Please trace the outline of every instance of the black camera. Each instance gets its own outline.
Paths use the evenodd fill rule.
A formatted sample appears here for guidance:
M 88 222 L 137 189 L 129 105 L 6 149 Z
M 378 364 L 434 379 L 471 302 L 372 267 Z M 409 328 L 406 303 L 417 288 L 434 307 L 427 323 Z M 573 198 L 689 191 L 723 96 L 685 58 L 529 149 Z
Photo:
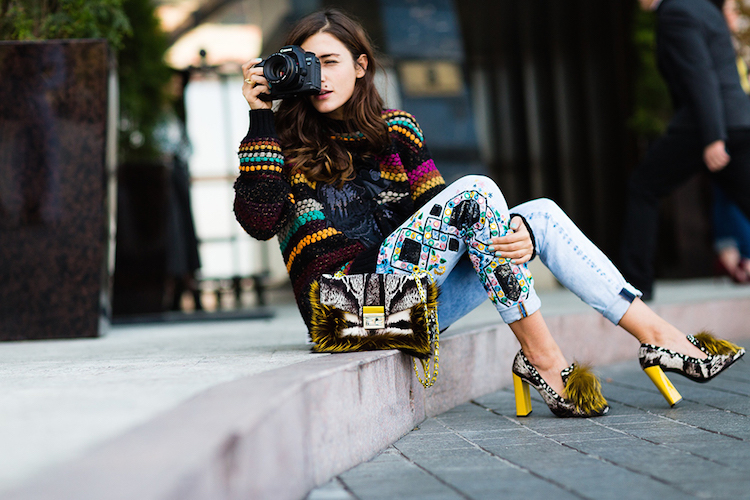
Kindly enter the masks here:
M 277 53 L 273 54 L 266 59 L 258 63 L 257 67 L 263 67 L 263 74 L 267 81 L 270 90 L 270 94 L 262 93 L 259 96 L 261 100 L 268 101 L 293 97 L 310 94 L 318 94 L 321 89 L 321 70 L 320 61 L 314 53 L 304 51 L 300 46 L 290 45 L 281 48 Z

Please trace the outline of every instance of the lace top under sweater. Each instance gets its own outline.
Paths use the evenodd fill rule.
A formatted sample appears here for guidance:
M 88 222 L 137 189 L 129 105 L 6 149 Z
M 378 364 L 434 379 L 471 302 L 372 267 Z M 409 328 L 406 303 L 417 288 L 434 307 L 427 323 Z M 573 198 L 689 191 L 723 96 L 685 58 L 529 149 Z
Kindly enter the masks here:
M 389 147 L 382 154 L 364 158 L 359 154 L 367 146 L 360 132 L 349 133 L 331 132 L 334 139 L 345 143 L 353 158 L 357 177 L 339 189 L 325 183 L 310 181 L 301 173 L 292 174 L 284 159 L 275 130 L 273 112 L 269 110 L 250 111 L 250 129 L 239 148 L 240 174 L 235 184 L 235 215 L 242 227 L 253 237 L 264 241 L 278 235 L 280 248 L 290 276 L 299 309 L 308 326 L 311 313 L 308 297 L 309 285 L 323 274 L 333 274 L 344 267 L 353 272 L 374 272 L 379 246 L 388 234 L 445 187 L 445 183 L 425 147 L 422 131 L 413 117 L 404 111 L 385 110 L 383 114 L 391 140 Z

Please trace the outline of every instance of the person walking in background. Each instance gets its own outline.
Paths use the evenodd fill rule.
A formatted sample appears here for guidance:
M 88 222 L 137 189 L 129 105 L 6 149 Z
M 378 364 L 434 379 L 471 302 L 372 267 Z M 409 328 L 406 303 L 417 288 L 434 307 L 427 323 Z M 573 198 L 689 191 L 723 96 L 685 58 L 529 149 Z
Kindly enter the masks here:
M 653 295 L 654 263 L 658 232 L 658 213 L 660 200 L 699 172 L 708 171 L 727 196 L 735 202 L 745 215 L 750 217 L 750 103 L 740 84 L 730 32 L 722 14 L 709 0 L 639 0 L 643 9 L 656 11 L 657 21 L 656 52 L 659 68 L 670 90 L 675 111 L 666 133 L 655 142 L 644 159 L 631 175 L 628 186 L 619 265 L 626 279 L 643 292 L 643 298 L 648 301 Z
M 639 358 L 648 374 L 671 370 L 701 381 L 714 377 L 742 356 L 745 350 L 707 335 L 687 336 L 653 312 L 607 258 L 551 199 L 536 199 L 509 209 L 499 188 L 487 177 L 470 175 L 446 186 L 425 145 L 425 138 L 415 118 L 402 110 L 383 110 L 383 102 L 373 82 L 377 62 L 369 39 L 361 26 L 338 10 L 325 10 L 301 19 L 292 29 L 285 44 L 318 56 L 321 64 L 321 86 L 318 93 L 286 97 L 275 111 L 267 100 L 270 86 L 258 59 L 243 64 L 243 94 L 251 109 L 249 131 L 239 147 L 240 174 L 235 184 L 235 212 L 237 220 L 250 235 L 259 239 L 278 237 L 301 314 L 310 328 L 312 312 L 310 291 L 323 274 L 346 273 L 406 274 L 418 269 L 430 273 L 441 289 L 438 305 L 439 324 L 445 328 L 489 298 L 522 346 L 511 368 L 518 379 L 516 401 L 523 401 L 518 386 L 534 386 L 557 416 L 588 417 L 606 414 L 609 408 L 594 376 L 577 365 L 569 365 L 546 325 L 526 262 L 538 254 L 557 279 L 612 322 L 618 324 L 642 342 Z M 661 377 L 655 383 L 662 389 L 668 386 Z M 577 385 L 573 379 L 588 381 Z
M 713 197 L 711 215 L 714 237 L 713 242 L 716 255 L 716 270 L 718 274 L 727 274 L 735 283 L 750 284 L 750 221 L 742 212 L 737 205 L 730 200 L 716 182 L 712 182 L 712 193 Z M 722 11 L 730 31 L 736 35 L 739 29 L 739 17 L 735 0 L 710 0 Z M 741 85 L 745 93 L 750 95 L 750 82 L 748 78 L 748 67 L 739 53 L 736 58 Z

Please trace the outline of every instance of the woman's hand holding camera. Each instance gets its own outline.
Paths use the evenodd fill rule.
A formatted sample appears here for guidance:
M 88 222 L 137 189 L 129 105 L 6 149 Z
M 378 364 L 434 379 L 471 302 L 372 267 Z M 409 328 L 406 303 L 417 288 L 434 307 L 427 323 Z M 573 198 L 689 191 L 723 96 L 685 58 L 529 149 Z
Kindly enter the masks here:
M 259 95 L 262 93 L 268 93 L 269 89 L 267 81 L 263 74 L 263 68 L 255 66 L 262 61 L 261 57 L 247 62 L 242 67 L 244 81 L 242 89 L 243 95 L 250 106 L 251 110 L 264 109 L 271 109 L 273 102 L 260 100 Z

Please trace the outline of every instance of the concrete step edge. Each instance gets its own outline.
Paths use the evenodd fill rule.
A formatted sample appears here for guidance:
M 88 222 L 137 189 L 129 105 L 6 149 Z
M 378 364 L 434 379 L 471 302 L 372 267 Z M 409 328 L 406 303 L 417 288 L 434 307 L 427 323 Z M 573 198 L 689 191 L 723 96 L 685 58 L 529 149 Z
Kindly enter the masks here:
M 368 459 L 415 427 L 421 421 L 472 399 L 507 386 L 511 381 L 510 364 L 519 346 L 507 326 L 500 324 L 442 336 L 438 383 L 426 391 L 415 378 L 411 358 L 395 351 L 315 355 L 308 361 L 215 386 L 142 425 L 53 470 L 47 471 L 22 487 L 1 496 L 5 499 L 161 499 L 295 499 L 340 473 Z M 568 358 L 589 361 L 598 366 L 634 358 L 639 343 L 594 312 L 554 316 L 546 319 Z M 750 338 L 750 332 L 739 311 L 750 311 L 750 298 L 657 306 L 657 312 L 687 333 L 710 328 L 724 337 L 737 341 Z

